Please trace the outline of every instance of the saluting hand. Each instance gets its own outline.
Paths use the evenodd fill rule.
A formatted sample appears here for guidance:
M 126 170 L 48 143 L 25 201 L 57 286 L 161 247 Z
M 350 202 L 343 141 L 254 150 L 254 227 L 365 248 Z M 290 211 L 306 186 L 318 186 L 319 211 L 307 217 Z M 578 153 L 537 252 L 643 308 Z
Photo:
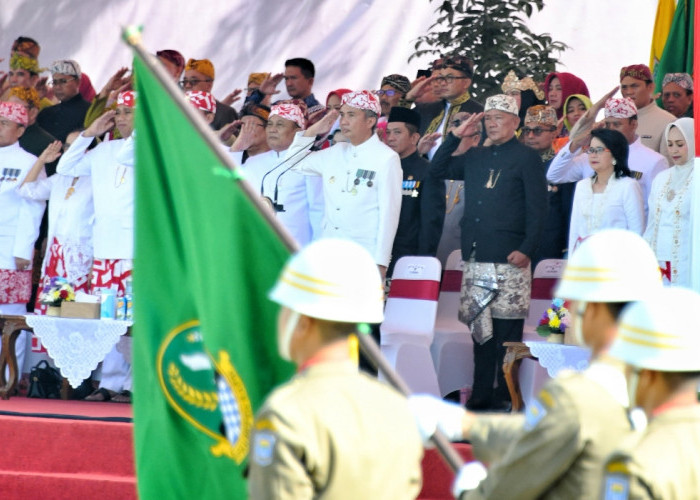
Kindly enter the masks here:
M 115 125 L 114 116 L 115 118 L 115 110 L 109 110 L 104 113 L 93 122 L 83 133 L 83 137 L 95 137 L 100 136 L 112 129 Z
M 336 110 L 331 110 L 324 117 L 307 129 L 304 133 L 304 137 L 315 137 L 319 135 L 323 136 L 329 133 L 331 128 L 339 115 L 339 112 Z
M 258 90 L 263 94 L 268 95 L 276 94 L 280 92 L 279 90 L 276 90 L 277 85 L 281 82 L 284 77 L 284 73 L 278 73 L 267 78 L 262 82 Z
M 406 94 L 404 99 L 410 101 L 417 101 L 426 94 L 429 90 L 435 75 L 428 77 L 422 76 L 413 81 L 411 84 L 412 87 L 410 91 Z
M 461 125 L 451 132 L 460 139 L 474 134 L 478 132 L 477 126 L 485 114 L 482 112 L 473 114 L 466 119 Z
M 57 140 L 48 145 L 40 155 L 38 158 L 38 160 L 45 164 L 50 163 L 54 161 L 61 155 L 62 151 L 62 143 Z
M 437 140 L 443 135 L 439 132 L 435 132 L 422 136 L 418 143 L 417 148 L 419 155 L 425 155 L 437 144 Z

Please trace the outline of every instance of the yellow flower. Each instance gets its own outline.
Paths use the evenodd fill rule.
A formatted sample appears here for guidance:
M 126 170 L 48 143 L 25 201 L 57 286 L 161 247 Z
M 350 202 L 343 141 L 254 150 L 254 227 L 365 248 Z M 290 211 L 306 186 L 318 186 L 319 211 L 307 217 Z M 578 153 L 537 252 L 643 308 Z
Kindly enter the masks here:
M 559 328 L 559 327 L 561 324 L 559 317 L 555 317 L 550 320 L 550 327 L 555 328 Z

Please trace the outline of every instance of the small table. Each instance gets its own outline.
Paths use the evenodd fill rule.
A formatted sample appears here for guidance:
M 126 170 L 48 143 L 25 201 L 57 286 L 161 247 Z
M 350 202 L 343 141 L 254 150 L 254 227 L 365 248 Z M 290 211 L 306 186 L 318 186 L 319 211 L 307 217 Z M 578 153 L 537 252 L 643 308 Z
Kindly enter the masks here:
M 41 340 L 58 369 L 72 387 L 78 387 L 91 373 L 125 334 L 130 336 L 131 321 L 122 321 L 107 319 L 84 319 L 62 318 L 38 315 L 27 315 L 25 316 L 0 316 L 2 332 L 3 353 L 0 359 L 0 398 L 8 399 L 17 385 L 18 379 L 16 354 L 14 348 L 16 339 L 22 330 L 33 331 Z M 9 366 L 9 381 L 5 380 L 4 374 L 5 366 Z M 70 390 L 64 383 L 63 397 Z M 123 342 L 121 347 L 120 352 L 124 352 Z
M 547 370 L 548 376 L 554 378 L 561 370 L 568 370 L 581 371 L 587 368 L 591 352 L 588 348 L 570 345 L 551 343 L 544 341 L 530 341 L 526 342 L 505 342 L 506 352 L 503 365 L 504 375 L 511 398 L 513 412 L 520 411 L 524 406 L 519 377 L 520 367 L 523 359 L 531 359 L 536 361 Z

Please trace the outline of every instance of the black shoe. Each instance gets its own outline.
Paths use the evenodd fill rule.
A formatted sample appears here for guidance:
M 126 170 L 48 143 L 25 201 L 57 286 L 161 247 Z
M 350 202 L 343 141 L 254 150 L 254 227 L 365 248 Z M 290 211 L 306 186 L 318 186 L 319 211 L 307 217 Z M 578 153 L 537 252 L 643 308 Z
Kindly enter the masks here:
M 491 406 L 490 411 L 497 412 L 510 413 L 512 410 L 512 403 L 508 400 L 498 401 L 494 402 Z
M 466 403 L 466 407 L 468 410 L 479 411 L 483 411 L 491 409 L 491 403 L 490 399 L 481 398 L 477 398 L 471 397 Z

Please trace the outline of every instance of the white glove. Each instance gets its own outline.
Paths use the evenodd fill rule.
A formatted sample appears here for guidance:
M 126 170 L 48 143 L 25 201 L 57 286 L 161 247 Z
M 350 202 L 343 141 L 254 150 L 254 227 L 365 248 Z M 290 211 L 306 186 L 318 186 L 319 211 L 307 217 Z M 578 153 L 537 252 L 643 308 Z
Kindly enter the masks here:
M 460 469 L 452 486 L 452 494 L 458 500 L 463 492 L 475 489 L 483 479 L 487 478 L 487 470 L 479 461 L 474 461 L 466 464 Z
M 423 443 L 426 447 L 430 445 L 430 439 L 438 427 L 450 441 L 458 441 L 463 439 L 462 424 L 465 413 L 464 408 L 456 404 L 444 401 L 434 396 L 424 395 L 413 395 L 409 396 L 408 401 L 410 409 L 416 421 Z

